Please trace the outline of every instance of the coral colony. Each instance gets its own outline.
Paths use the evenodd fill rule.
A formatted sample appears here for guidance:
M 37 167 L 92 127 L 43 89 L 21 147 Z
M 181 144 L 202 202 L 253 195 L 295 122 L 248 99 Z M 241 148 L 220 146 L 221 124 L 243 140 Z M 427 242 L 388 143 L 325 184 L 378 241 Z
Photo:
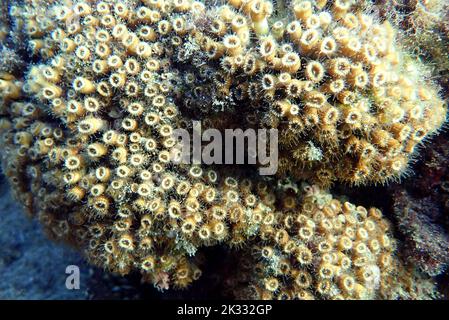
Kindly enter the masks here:
M 241 275 L 247 274 L 247 286 L 239 292 L 242 298 L 285 299 L 340 299 L 419 298 L 422 279 L 400 261 L 389 222 L 377 208 L 367 208 L 334 198 L 325 190 L 336 182 L 350 185 L 385 184 L 406 174 L 410 159 L 415 157 L 423 140 L 438 131 L 446 119 L 446 105 L 425 71 L 425 66 L 398 44 L 396 26 L 371 14 L 366 1 L 340 0 L 290 1 L 244 0 L 203 1 L 195 0 L 24 0 L 8 7 L 2 2 L 7 22 L 0 26 L 2 53 L 0 64 L 0 139 L 2 167 L 15 195 L 30 216 L 37 217 L 52 240 L 71 243 L 84 253 L 90 263 L 122 275 L 140 271 L 143 280 L 163 289 L 185 288 L 200 277 L 203 261 L 198 258 L 205 247 L 218 245 L 236 250 L 255 263 L 242 264 Z M 174 136 L 175 129 L 193 132 L 194 121 L 200 121 L 204 129 L 223 134 L 227 129 L 275 130 L 277 135 L 261 141 L 279 156 L 273 176 L 259 175 L 258 168 L 266 168 L 268 153 L 260 153 L 256 164 L 244 166 L 172 161 L 172 154 L 179 154 L 179 141 Z

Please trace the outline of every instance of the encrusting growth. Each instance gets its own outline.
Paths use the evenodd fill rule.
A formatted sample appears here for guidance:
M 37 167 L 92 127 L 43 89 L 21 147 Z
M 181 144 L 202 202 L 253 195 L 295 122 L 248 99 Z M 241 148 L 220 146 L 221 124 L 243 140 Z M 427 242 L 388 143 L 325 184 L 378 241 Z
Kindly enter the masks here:
M 305 298 L 317 293 L 324 298 L 374 298 L 379 285 L 390 270 L 394 246 L 385 221 L 378 210 L 359 207 L 324 197 L 324 202 L 317 203 L 318 186 L 309 187 L 303 202 L 278 187 L 272 188 L 273 180 L 225 169 L 179 163 L 179 146 L 172 134 L 174 129 L 188 127 L 191 119 L 199 119 L 221 130 L 227 126 L 278 128 L 281 136 L 279 174 L 304 179 L 323 186 L 339 181 L 355 184 L 387 181 L 404 173 L 417 144 L 440 128 L 445 119 L 446 108 L 431 83 L 420 76 L 421 65 L 407 57 L 395 43 L 395 29 L 387 22 L 380 23 L 347 0 L 323 1 L 294 1 L 284 9 L 264 0 L 230 0 L 218 6 L 192 0 L 107 0 L 101 1 L 25 0 L 9 7 L 9 21 L 27 36 L 27 48 L 35 63 L 30 63 L 22 75 L 0 71 L 0 138 L 2 167 L 17 197 L 30 215 L 37 216 L 51 238 L 68 242 L 80 248 L 91 262 L 119 274 L 140 271 L 144 280 L 164 289 L 173 287 L 184 288 L 201 275 L 195 254 L 203 247 L 221 244 L 239 249 L 255 239 L 262 239 L 254 248 L 261 256 L 261 274 L 254 284 L 261 298 L 283 296 Z M 0 26 L 0 41 L 9 37 L 7 27 Z M 279 280 L 283 272 L 291 278 L 285 283 Z M 309 264 L 317 274 L 309 274 Z
M 172 28 L 183 35 L 186 21 L 183 17 L 192 4 L 181 1 L 173 3 L 169 13 L 161 11 L 158 1 L 148 6 L 134 7 L 137 3 L 113 2 L 78 2 L 71 6 L 56 2 L 50 7 L 53 15 L 48 18 L 39 4 L 21 9 L 13 6 L 10 10 L 12 17 L 24 25 L 31 39 L 29 45 L 35 56 L 41 59 L 43 63 L 31 66 L 24 81 L 16 80 L 13 75 L 4 77 L 0 85 L 3 101 L 1 122 L 3 151 L 2 160 L 4 171 L 14 188 L 15 193 L 30 213 L 36 214 L 51 236 L 81 246 L 92 262 L 114 272 L 126 274 L 135 269 L 140 270 L 148 281 L 156 283 L 162 274 L 170 275 L 170 284 L 183 288 L 200 275 L 199 269 L 188 260 L 199 248 L 225 242 L 232 246 L 238 246 L 255 233 L 260 221 L 273 205 L 275 196 L 264 185 L 206 168 L 176 164 L 179 148 L 171 132 L 180 125 L 179 111 L 173 100 L 179 75 L 171 68 L 172 50 L 165 47 L 167 41 L 184 41 L 167 32 Z M 169 14 L 179 14 L 174 25 L 161 17 Z M 197 3 L 199 11 L 205 9 Z
M 254 279 L 251 287 L 257 299 L 317 299 L 369 299 L 378 298 L 383 286 L 389 285 L 383 283 L 393 271 L 395 243 L 391 236 L 389 223 L 383 218 L 380 210 L 373 208 L 369 209 L 347 202 L 343 203 L 314 186 L 305 186 L 303 192 L 304 200 L 299 204 L 293 195 L 284 198 L 283 212 L 279 212 L 271 221 L 265 220 L 260 232 L 261 244 L 251 247 L 252 255 L 259 261 L 253 268 Z
M 187 94 L 180 103 L 186 109 L 208 117 L 215 117 L 214 126 L 227 125 L 226 118 L 239 113 L 240 127 L 259 126 L 279 129 L 281 154 L 278 174 L 310 179 L 323 186 L 330 186 L 335 180 L 355 185 L 386 182 L 399 177 L 406 172 L 409 159 L 415 155 L 416 147 L 421 141 L 438 130 L 446 119 L 446 107 L 432 83 L 424 75 L 425 67 L 408 56 L 396 42 L 396 29 L 386 21 L 380 22 L 373 16 L 365 13 L 350 0 L 322 1 L 294 1 L 287 8 L 275 7 L 268 0 L 234 1 L 207 11 L 206 17 L 197 17 L 195 21 L 195 51 L 188 54 L 184 48 L 178 51 L 178 63 L 185 62 L 190 69 Z M 307 157 L 310 142 L 321 151 L 323 156 L 319 159 Z M 258 21 L 264 21 L 262 29 Z
M 233 273 L 225 279 L 232 296 L 241 299 L 298 299 L 303 300 L 324 299 L 433 299 L 439 296 L 434 282 L 428 276 L 416 271 L 414 266 L 407 263 L 397 254 L 398 242 L 392 237 L 392 227 L 378 208 L 367 208 L 336 198 L 314 185 L 304 185 L 300 187 L 288 181 L 282 181 L 280 187 L 284 192 L 283 202 L 278 207 L 278 211 L 268 215 L 263 221 L 258 237 L 251 242 L 243 252 L 237 253 L 236 263 L 241 266 L 238 273 Z

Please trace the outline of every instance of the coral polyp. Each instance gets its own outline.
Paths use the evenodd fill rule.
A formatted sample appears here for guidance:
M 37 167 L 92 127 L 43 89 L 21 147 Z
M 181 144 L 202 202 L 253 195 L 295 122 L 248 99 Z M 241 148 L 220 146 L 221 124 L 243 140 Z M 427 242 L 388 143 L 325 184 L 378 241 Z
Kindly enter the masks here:
M 422 63 L 414 60 L 396 41 L 397 28 L 367 12 L 361 5 L 351 0 L 272 2 L 264 0 L 231 0 L 212 5 L 208 1 L 172 0 L 37 1 L 25 0 L 8 8 L 8 26 L 0 26 L 0 39 L 5 45 L 0 70 L 0 139 L 2 167 L 15 195 L 29 214 L 38 218 L 51 238 L 78 246 L 91 263 L 122 275 L 140 271 L 143 279 L 161 289 L 184 288 L 202 275 L 196 254 L 209 245 L 246 250 L 262 255 L 251 283 L 260 298 L 307 298 L 317 293 L 320 298 L 379 298 L 385 292 L 395 264 L 395 241 L 379 210 L 365 208 L 337 200 L 321 189 L 338 182 L 354 185 L 386 182 L 403 176 L 420 143 L 439 130 L 446 118 L 446 106 Z M 175 162 L 180 150 L 172 131 L 179 128 L 191 129 L 190 120 L 201 120 L 209 128 L 262 128 L 279 130 L 279 169 L 276 177 L 259 177 L 251 170 Z M 305 179 L 314 185 L 292 195 L 282 182 L 286 175 L 294 181 Z M 13 45 L 22 33 L 25 42 Z M 22 69 L 22 55 L 29 62 Z M 281 283 L 280 277 L 287 277 L 287 283 Z

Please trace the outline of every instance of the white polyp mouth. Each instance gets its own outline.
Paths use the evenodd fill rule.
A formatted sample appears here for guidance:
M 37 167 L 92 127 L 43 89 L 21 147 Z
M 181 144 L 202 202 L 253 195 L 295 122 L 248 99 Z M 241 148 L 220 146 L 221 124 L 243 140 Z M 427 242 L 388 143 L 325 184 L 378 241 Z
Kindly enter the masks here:
M 234 37 L 229 37 L 225 39 L 225 45 L 230 49 L 238 48 L 240 45 L 240 40 L 238 38 Z

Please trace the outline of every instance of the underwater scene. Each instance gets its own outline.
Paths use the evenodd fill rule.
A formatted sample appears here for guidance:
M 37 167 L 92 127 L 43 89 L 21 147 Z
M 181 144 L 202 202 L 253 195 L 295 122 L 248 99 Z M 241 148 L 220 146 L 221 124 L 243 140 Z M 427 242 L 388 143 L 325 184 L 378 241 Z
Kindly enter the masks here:
M 447 300 L 449 296 L 449 136 L 447 121 L 449 90 L 449 0 L 0 0 L 0 300 L 188 299 L 261 300 Z

